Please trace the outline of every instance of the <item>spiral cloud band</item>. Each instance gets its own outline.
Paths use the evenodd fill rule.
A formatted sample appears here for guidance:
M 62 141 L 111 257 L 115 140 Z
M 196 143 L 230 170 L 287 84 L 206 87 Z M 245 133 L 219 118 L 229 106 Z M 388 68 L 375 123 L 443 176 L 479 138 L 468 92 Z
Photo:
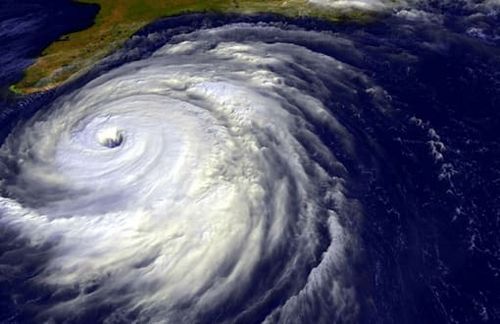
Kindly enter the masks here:
M 69 289 L 77 292 L 46 308 L 43 318 L 66 318 L 68 306 L 74 311 L 75 318 L 94 308 L 109 304 L 109 313 L 104 320 L 111 322 L 128 318 L 172 323 L 199 321 L 207 316 L 219 316 L 218 321 L 237 321 L 256 314 L 268 322 L 295 322 L 305 318 L 352 320 L 359 310 L 350 265 L 356 254 L 356 225 L 362 214 L 355 200 L 348 197 L 349 171 L 336 156 L 354 154 L 355 146 L 349 131 L 332 115 L 331 106 L 345 102 L 356 104 L 356 94 L 361 91 L 378 103 L 383 91 L 353 66 L 299 44 L 301 40 L 317 45 L 325 42 L 354 56 L 358 55 L 350 42 L 335 35 L 270 24 L 239 23 L 177 35 L 147 58 L 120 66 L 102 75 L 75 92 L 65 95 L 12 132 L 1 148 L 0 160 L 2 164 L 0 209 L 3 223 L 15 228 L 34 246 L 50 246 L 47 264 L 35 279 L 36 283 L 62 292 Z M 323 302 L 334 307 L 321 308 Z

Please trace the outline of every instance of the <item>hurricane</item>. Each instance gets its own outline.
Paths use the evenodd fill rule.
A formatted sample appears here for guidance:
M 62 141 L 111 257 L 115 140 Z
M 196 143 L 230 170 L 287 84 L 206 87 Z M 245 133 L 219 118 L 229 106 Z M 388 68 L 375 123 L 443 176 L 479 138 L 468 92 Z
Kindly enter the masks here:
M 404 249 L 417 240 L 407 224 L 421 222 L 427 213 L 440 213 L 411 196 L 419 177 L 431 178 L 441 186 L 436 194 L 451 197 L 450 209 L 459 217 L 461 188 L 454 183 L 461 166 L 452 159 L 455 144 L 425 117 L 425 111 L 412 111 L 401 95 L 420 91 L 425 99 L 415 101 L 419 107 L 441 102 L 432 95 L 436 85 L 423 85 L 414 80 L 424 51 L 442 54 L 444 50 L 431 42 L 444 38 L 453 44 L 456 35 L 444 29 L 427 28 L 442 21 L 405 9 L 398 12 L 393 37 L 380 36 L 379 29 L 361 30 L 348 25 L 335 28 L 310 20 L 289 20 L 276 16 L 219 18 L 193 14 L 186 25 L 172 29 L 168 18 L 132 37 L 125 48 L 105 59 L 76 86 L 70 85 L 40 104 L 41 108 L 13 123 L 0 147 L 0 224 L 10 232 L 15 249 L 28 256 L 3 268 L 13 273 L 30 271 L 24 284 L 39 292 L 20 298 L 38 300 L 27 312 L 40 321 L 70 322 L 237 323 L 318 323 L 389 322 L 384 310 L 395 312 L 387 302 L 396 298 L 387 286 L 409 269 L 383 270 L 390 262 L 392 247 Z M 430 164 L 433 172 L 415 175 L 388 153 L 396 151 L 414 165 Z M 389 218 L 395 221 L 384 233 L 392 239 L 376 239 Z M 360 1 L 359 6 L 382 7 L 379 1 Z M 400 201 L 420 206 L 415 213 L 400 205 Z M 404 35 L 420 35 L 416 42 L 404 43 Z M 413 217 L 408 222 L 400 220 L 405 212 Z M 480 41 L 494 42 L 493 36 Z
M 231 298 L 242 298 L 244 289 L 250 289 L 252 273 L 267 267 L 277 253 L 288 255 L 281 263 L 280 270 L 262 274 L 262 284 L 274 286 L 263 295 L 252 296 L 254 308 L 295 276 L 301 280 L 287 289 L 297 294 L 268 317 L 293 318 L 295 304 L 325 295 L 340 308 L 332 316 L 350 318 L 356 309 L 355 290 L 349 282 L 348 266 L 355 240 L 351 235 L 361 217 L 355 201 L 346 197 L 347 168 L 335 157 L 336 151 L 345 153 L 355 149 L 349 133 L 326 107 L 325 100 L 347 100 L 354 91 L 376 92 L 377 88 L 354 67 L 291 42 L 291 38 L 326 40 L 320 34 L 301 30 L 290 31 L 271 25 L 234 24 L 179 36 L 146 59 L 124 65 L 101 76 L 73 94 L 63 97 L 18 129 L 8 138 L 1 151 L 2 162 L 7 172 L 2 175 L 2 190 L 8 196 L 1 201 L 5 220 L 22 229 L 36 245 L 55 240 L 52 259 L 39 278 L 45 284 L 58 286 L 77 285 L 82 294 L 49 310 L 54 313 L 69 306 L 84 309 L 97 300 L 116 294 L 116 303 L 123 302 L 126 311 L 116 310 L 110 318 L 135 310 L 141 318 L 179 320 L 192 319 Z M 247 33 L 277 37 L 287 43 L 242 42 L 233 36 Z M 330 149 L 316 133 L 319 124 L 337 140 L 336 149 Z M 325 72 L 304 78 L 308 71 L 321 68 Z M 328 241 L 321 243 L 319 232 L 327 232 Z M 341 45 L 344 41 L 331 36 L 328 40 Z M 361 85 L 353 85 L 355 78 L 361 78 Z M 185 304 L 191 305 L 188 311 L 181 310 Z M 313 84 L 314 92 L 304 91 Z M 326 84 L 334 76 L 335 84 Z

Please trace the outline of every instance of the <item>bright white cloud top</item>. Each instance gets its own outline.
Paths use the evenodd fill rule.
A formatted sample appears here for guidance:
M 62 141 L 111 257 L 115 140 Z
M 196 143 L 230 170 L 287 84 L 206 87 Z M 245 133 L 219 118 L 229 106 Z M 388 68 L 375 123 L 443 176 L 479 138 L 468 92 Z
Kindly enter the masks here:
M 396 1 L 386 0 L 309 0 L 310 3 L 318 5 L 332 8 L 345 9 L 352 9 L 375 10 L 385 10 L 388 6 L 393 6 Z
M 268 321 L 293 319 L 310 313 L 325 318 L 352 319 L 357 313 L 356 293 L 351 281 L 350 261 L 356 254 L 356 224 L 361 216 L 355 200 L 346 198 L 347 170 L 335 157 L 336 150 L 344 155 L 355 154 L 351 135 L 324 105 L 334 99 L 354 101 L 358 90 L 375 97 L 380 92 L 360 71 L 338 60 L 293 43 L 300 39 L 336 46 L 357 55 L 350 42 L 335 35 L 262 24 L 235 24 L 180 35 L 149 57 L 111 70 L 75 92 L 62 97 L 14 131 L 1 148 L 0 159 L 5 167 L 1 187 L 7 198 L 0 198 L 1 222 L 19 230 L 32 246 L 51 245 L 47 267 L 36 278 L 37 283 L 62 290 L 77 287 L 80 293 L 47 309 L 44 317 L 64 317 L 69 306 L 76 314 L 112 297 L 116 310 L 106 318 L 110 321 L 125 318 L 132 313 L 140 319 L 173 323 L 190 322 L 221 307 L 242 303 L 247 313 L 272 297 L 274 291 L 286 292 L 287 298 L 267 317 Z M 327 301 L 335 305 L 322 314 L 313 304 Z M 329 136 L 329 144 L 318 134 L 318 124 Z M 274 41 L 260 42 L 249 35 L 265 36 Z

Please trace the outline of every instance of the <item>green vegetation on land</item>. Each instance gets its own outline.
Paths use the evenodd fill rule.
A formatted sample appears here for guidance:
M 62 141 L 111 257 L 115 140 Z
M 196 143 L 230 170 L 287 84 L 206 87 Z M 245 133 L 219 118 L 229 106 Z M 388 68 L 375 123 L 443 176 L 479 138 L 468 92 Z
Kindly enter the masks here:
M 11 91 L 20 94 L 32 93 L 47 90 L 57 86 L 66 81 L 77 76 L 91 68 L 95 63 L 121 46 L 131 36 L 141 28 L 159 18 L 186 13 L 203 12 L 236 13 L 248 14 L 265 12 L 278 14 L 290 17 L 305 16 L 315 17 L 333 21 L 358 20 L 364 21 L 372 19 L 373 13 L 356 11 L 340 11 L 312 5 L 305 0 L 171 0 L 80 0 L 79 2 L 99 4 L 100 8 L 94 23 L 90 28 L 63 36 L 46 48 L 30 67 L 25 71 L 24 76 L 18 83 L 10 87 Z

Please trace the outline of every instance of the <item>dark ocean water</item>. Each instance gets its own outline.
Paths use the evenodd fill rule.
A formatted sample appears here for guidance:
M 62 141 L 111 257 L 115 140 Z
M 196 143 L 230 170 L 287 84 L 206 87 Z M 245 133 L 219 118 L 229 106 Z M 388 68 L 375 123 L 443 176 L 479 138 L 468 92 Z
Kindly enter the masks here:
M 347 63 L 361 70 L 385 91 L 380 99 L 391 103 L 390 117 L 375 108 L 372 99 L 360 91 L 357 105 L 353 106 L 340 94 L 329 102 L 329 108 L 343 126 L 356 136 L 356 158 L 340 152 L 336 156 L 348 168 L 353 181 L 349 185 L 350 193 L 363 207 L 363 219 L 360 231 L 362 258 L 352 267 L 358 275 L 355 283 L 361 308 L 360 323 L 496 323 L 500 321 L 500 132 L 500 48 L 494 43 L 466 35 L 460 21 L 451 19 L 444 27 L 425 22 L 391 18 L 369 25 L 334 25 L 309 19 L 289 20 L 274 16 L 238 16 L 192 15 L 162 20 L 146 27 L 121 50 L 104 61 L 86 76 L 50 93 L 23 98 L 4 98 L 0 105 L 0 139 L 2 143 L 14 126 L 61 95 L 76 89 L 109 69 L 149 55 L 176 34 L 238 22 L 260 22 L 277 23 L 302 29 L 336 33 L 352 41 L 364 56 L 355 57 L 335 46 L 299 39 L 300 45 Z M 88 26 L 96 12 L 96 7 L 57 1 L 41 6 L 35 2 L 15 5 L 4 2 L 0 10 L 0 41 L 5 45 L 0 52 L 0 85 L 5 86 L 19 78 L 22 70 L 41 49 L 62 34 Z M 0 322 L 31 322 L 45 306 L 72 296 L 72 291 L 53 293 L 49 290 L 35 289 L 28 280 L 41 270 L 50 252 L 36 251 L 15 240 L 16 234 L 2 227 L 0 243 Z M 256 311 L 243 318 L 246 323 L 261 321 L 277 306 L 289 297 L 277 295 Z M 113 304 L 90 309 L 79 321 L 94 322 L 105 318 Z M 231 305 L 218 313 L 217 318 L 229 319 L 245 310 L 243 305 Z M 320 124 L 315 129 L 323 141 L 335 147 L 337 139 Z M 23 273 L 9 273 L 10 266 L 16 263 L 23 264 Z M 161 42 L 142 37 L 151 33 L 161 33 Z M 216 322 L 215 316 L 205 318 L 206 322 Z M 253 37 L 240 34 L 234 38 Z M 305 89 L 311 94 L 317 89 Z

